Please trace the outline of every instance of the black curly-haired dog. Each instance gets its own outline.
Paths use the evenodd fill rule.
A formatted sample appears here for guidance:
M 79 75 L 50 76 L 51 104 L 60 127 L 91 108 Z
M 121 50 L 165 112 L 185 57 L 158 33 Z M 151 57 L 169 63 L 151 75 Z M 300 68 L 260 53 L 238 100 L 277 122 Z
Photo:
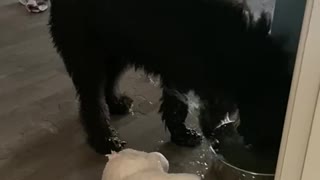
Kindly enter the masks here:
M 88 136 L 89 143 L 98 153 L 107 153 L 111 150 L 120 150 L 123 146 L 124 142 L 119 139 L 116 132 L 109 124 L 110 114 L 124 114 L 128 112 L 132 102 L 130 98 L 119 94 L 117 86 L 120 75 L 129 67 L 133 66 L 148 73 L 161 76 L 163 90 L 161 110 L 162 118 L 171 134 L 171 140 L 178 145 L 193 146 L 200 144 L 202 138 L 196 131 L 185 126 L 184 122 L 188 112 L 188 105 L 167 90 L 175 90 L 182 94 L 192 90 L 199 96 L 204 105 L 201 110 L 200 125 L 205 136 L 210 138 L 214 129 L 227 112 L 233 112 L 236 108 L 240 109 L 241 124 L 239 131 L 245 138 L 246 142 L 260 147 L 271 146 L 279 146 L 290 86 L 291 77 L 288 73 L 288 59 L 276 39 L 269 35 L 270 19 L 266 13 L 262 13 L 258 20 L 254 20 L 250 11 L 244 9 L 243 5 L 218 0 L 68 0 L 52 0 L 50 23 L 50 28 L 54 44 L 61 55 L 79 96 L 81 119 Z

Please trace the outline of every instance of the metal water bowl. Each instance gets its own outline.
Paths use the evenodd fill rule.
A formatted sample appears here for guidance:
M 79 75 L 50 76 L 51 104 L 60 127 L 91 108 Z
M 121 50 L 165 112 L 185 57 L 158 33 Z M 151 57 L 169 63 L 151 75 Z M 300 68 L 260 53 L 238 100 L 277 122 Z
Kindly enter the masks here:
M 213 149 L 211 147 L 211 149 L 215 156 L 213 164 L 213 171 L 215 171 L 215 176 L 221 178 L 218 180 L 274 180 L 274 173 L 270 173 L 256 172 L 248 170 L 243 169 L 234 165 L 230 163 L 220 155 Z
M 220 137 L 219 148 L 213 148 L 214 146 L 210 148 L 214 156 L 213 161 L 212 171 L 217 179 L 222 180 L 274 180 L 274 175 L 276 167 L 277 159 L 277 152 L 268 152 L 264 154 L 257 154 L 253 152 L 248 148 L 244 145 L 242 137 L 231 128 L 224 128 L 225 134 Z

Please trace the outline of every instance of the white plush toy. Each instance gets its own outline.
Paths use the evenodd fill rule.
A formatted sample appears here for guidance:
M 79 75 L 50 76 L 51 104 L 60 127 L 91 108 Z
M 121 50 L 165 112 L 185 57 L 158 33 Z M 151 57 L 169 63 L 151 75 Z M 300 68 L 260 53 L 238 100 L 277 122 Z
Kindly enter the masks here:
M 169 163 L 167 159 L 160 153 L 156 152 L 148 153 L 131 149 L 126 149 L 118 153 L 113 153 L 107 156 L 109 160 L 103 172 L 102 180 L 200 180 L 200 177 L 192 174 L 168 174 L 169 167 Z

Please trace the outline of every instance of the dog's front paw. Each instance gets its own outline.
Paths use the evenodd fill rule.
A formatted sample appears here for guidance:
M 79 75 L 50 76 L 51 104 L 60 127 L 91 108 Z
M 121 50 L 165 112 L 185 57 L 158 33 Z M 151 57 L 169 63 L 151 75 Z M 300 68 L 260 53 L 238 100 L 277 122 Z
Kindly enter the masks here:
M 107 101 L 107 102 L 109 106 L 110 113 L 116 115 L 123 115 L 129 113 L 131 109 L 133 104 L 133 100 L 130 97 L 123 95 L 118 98 L 112 98 L 108 100 Z
M 102 154 L 109 154 L 113 151 L 118 152 L 122 150 L 126 144 L 126 142 L 121 140 L 118 136 L 115 130 L 110 130 L 112 131 L 111 136 L 107 136 L 99 135 L 101 136 L 96 135 L 88 138 L 88 141 L 90 145 L 97 153 Z
M 177 131 L 171 135 L 171 141 L 176 144 L 180 146 L 193 147 L 197 146 L 201 144 L 203 138 L 202 137 L 196 130 L 192 129 L 186 129 L 182 131 Z
M 111 151 L 115 151 L 118 152 L 123 149 L 126 144 L 127 144 L 126 141 L 122 141 L 119 137 L 110 137 L 106 139 L 108 147 L 109 146 L 111 150 Z

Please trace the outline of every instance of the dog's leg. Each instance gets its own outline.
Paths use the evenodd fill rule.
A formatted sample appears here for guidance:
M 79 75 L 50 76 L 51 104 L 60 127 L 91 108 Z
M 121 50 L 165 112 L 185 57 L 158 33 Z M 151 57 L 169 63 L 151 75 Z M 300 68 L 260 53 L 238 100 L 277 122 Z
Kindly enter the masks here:
M 104 98 L 104 85 L 108 80 L 105 76 L 103 66 L 101 66 L 93 59 L 84 66 L 76 66 L 77 69 L 73 71 L 72 76 L 73 81 L 78 93 L 80 102 L 80 113 L 82 122 L 85 129 L 87 133 L 88 137 L 89 144 L 99 153 L 103 154 L 110 153 L 112 149 L 114 151 L 118 151 L 122 149 L 124 142 L 119 139 L 116 131 L 111 127 L 109 123 L 110 117 L 108 107 L 105 102 Z
M 192 147 L 196 146 L 200 144 L 202 140 L 202 136 L 199 134 L 193 129 L 187 128 L 185 124 L 184 123 L 188 113 L 188 105 L 180 100 L 175 96 L 171 94 L 170 94 L 165 90 L 163 90 L 162 103 L 161 108 L 160 106 L 160 111 L 162 114 L 162 119 L 165 123 L 171 134 L 171 141 L 178 145 Z
M 132 106 L 133 100 L 129 97 L 120 93 L 118 82 L 121 75 L 123 71 L 126 67 L 126 64 L 123 64 L 119 61 L 115 60 L 113 61 L 108 61 L 112 63 L 113 64 L 108 64 L 110 67 L 106 73 L 108 80 L 105 85 L 105 96 L 107 104 L 108 104 L 110 113 L 120 115 L 127 114 L 130 110 Z

